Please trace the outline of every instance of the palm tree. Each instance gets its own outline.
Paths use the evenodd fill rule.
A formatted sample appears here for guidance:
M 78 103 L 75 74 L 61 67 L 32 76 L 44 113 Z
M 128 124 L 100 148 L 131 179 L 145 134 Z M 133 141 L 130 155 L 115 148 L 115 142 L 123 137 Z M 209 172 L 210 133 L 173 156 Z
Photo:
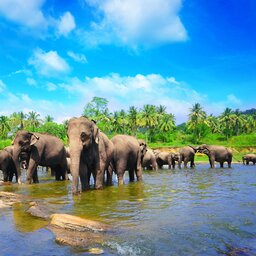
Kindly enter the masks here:
M 159 124 L 158 125 L 160 131 L 163 132 L 168 132 L 174 129 L 175 127 L 175 116 L 172 114 L 164 114 L 160 120 Z
M 4 139 L 8 138 L 7 137 L 8 132 L 12 129 L 11 128 L 9 124 L 9 118 L 6 116 L 0 116 L 0 137 Z
M 189 119 L 187 123 L 187 126 L 190 131 L 191 129 L 192 134 L 194 135 L 195 141 L 195 142 L 199 142 L 199 141 L 203 135 L 203 133 L 205 130 L 206 126 L 208 126 L 208 123 L 206 117 L 206 113 L 203 109 L 199 103 L 195 103 L 190 110 Z
M 142 126 L 146 128 L 149 133 L 149 137 L 150 143 L 152 140 L 153 130 L 156 126 L 158 122 L 158 114 L 154 105 L 146 104 L 148 105 L 144 105 L 141 114 L 141 120 Z M 146 138 L 146 143 L 147 141 L 147 137 Z M 147 133 L 145 134 L 147 135 Z
M 120 133 L 125 134 L 126 130 L 127 129 L 125 129 L 128 123 L 126 116 L 126 114 L 124 110 L 120 110 L 122 111 L 115 111 L 112 118 L 111 117 L 111 122 L 112 130 L 117 133 Z
M 51 122 L 53 122 L 54 118 L 52 116 L 48 115 L 46 117 L 45 115 L 44 123 Z
M 41 120 L 39 118 L 40 116 L 41 115 L 36 112 L 32 111 L 28 113 L 28 120 L 27 118 L 29 126 L 31 126 L 33 131 L 35 131 L 35 127 L 36 129 L 40 124 Z
M 220 128 L 219 121 L 217 117 L 213 116 L 213 114 L 212 114 L 207 117 L 207 121 L 212 133 L 218 133 L 220 132 Z
M 18 129 L 19 130 L 23 130 L 25 126 L 27 115 L 25 114 L 21 111 L 19 112 L 15 112 L 10 116 L 11 122 L 12 127 L 13 125 L 14 130 Z
M 224 125 L 224 127 L 223 132 L 226 137 L 227 140 L 231 135 L 232 131 L 233 114 L 232 116 L 233 113 L 231 109 L 230 108 L 226 108 L 222 114 L 220 115 L 219 119 L 220 123 Z
M 234 133 L 235 135 L 239 135 L 242 130 L 242 127 L 245 121 L 243 116 L 240 110 L 238 109 L 236 109 L 233 113 L 232 118 L 234 129 Z
M 136 136 L 138 127 L 138 113 L 137 109 L 133 106 L 132 105 L 129 109 L 127 117 L 128 124 L 131 131 L 132 135 Z

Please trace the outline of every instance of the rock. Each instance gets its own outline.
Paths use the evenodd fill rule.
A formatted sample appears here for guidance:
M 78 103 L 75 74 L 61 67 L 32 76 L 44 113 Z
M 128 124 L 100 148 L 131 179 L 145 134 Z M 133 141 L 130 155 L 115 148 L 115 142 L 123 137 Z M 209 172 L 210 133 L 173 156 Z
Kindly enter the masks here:
M 8 192 L 0 191 L 0 201 L 1 203 L 6 205 L 11 206 L 15 203 L 23 202 L 27 200 L 28 200 L 26 196 L 20 195 L 14 193 Z
M 85 219 L 78 217 L 66 214 L 54 214 L 52 215 L 51 216 L 51 220 L 50 224 L 62 228 L 70 230 L 79 231 L 79 232 L 88 231 L 100 232 L 108 230 L 108 226 L 99 222 L 94 221 Z
M 42 218 L 44 219 L 48 219 L 50 218 L 50 214 L 47 208 L 39 205 L 35 202 L 30 202 L 30 207 L 27 211 L 27 212 L 36 217 Z
M 93 246 L 95 246 L 95 244 L 102 244 L 105 240 L 105 236 L 104 238 L 105 233 L 101 233 L 89 232 L 88 231 L 82 232 L 65 229 L 50 225 L 48 228 L 53 232 L 56 237 L 55 239 L 57 243 L 74 247 L 79 247 L 88 249 L 88 247 Z

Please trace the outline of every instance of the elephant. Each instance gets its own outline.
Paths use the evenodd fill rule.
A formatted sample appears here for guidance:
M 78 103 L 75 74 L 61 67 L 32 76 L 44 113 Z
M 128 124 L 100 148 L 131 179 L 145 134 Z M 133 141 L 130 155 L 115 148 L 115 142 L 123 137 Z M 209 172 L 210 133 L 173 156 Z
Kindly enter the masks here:
M 12 182 L 14 174 L 16 178 L 16 183 L 18 178 L 17 175 L 17 171 L 13 158 L 13 146 L 9 146 L 0 151 L 0 168 L 3 172 L 3 177 L 5 182 L 8 181 Z M 23 153 L 19 155 L 19 160 L 20 166 L 22 169 L 26 169 L 27 167 L 28 162 L 29 158 L 29 153 L 27 152 L 21 152 Z
M 213 168 L 215 168 L 215 161 L 220 163 L 220 167 L 223 168 L 224 161 L 228 163 L 228 167 L 231 168 L 232 158 L 232 151 L 228 148 L 223 146 L 213 145 L 209 145 L 203 144 L 199 146 L 198 145 L 197 150 L 198 152 L 206 154 L 209 158 L 210 167 Z
M 88 190 L 90 186 L 90 177 L 92 173 L 94 180 L 94 187 L 97 189 L 103 189 L 104 176 L 105 170 L 107 170 L 113 154 L 113 144 L 104 133 L 100 131 L 95 122 L 85 117 L 80 117 L 78 118 L 73 118 L 69 120 L 68 125 L 67 132 L 69 144 L 70 160 L 70 169 L 72 177 L 72 193 L 74 194 L 78 193 L 79 177 L 80 177 L 82 191 Z
M 17 132 L 13 142 L 13 157 L 16 167 L 18 175 L 18 183 L 21 184 L 21 172 L 19 164 L 19 155 L 23 152 L 30 151 L 30 156 L 27 170 L 26 183 L 30 184 L 32 181 L 32 176 L 34 184 L 39 182 L 37 175 L 37 165 L 49 167 L 55 171 L 55 176 L 56 180 L 64 180 L 68 177 L 66 177 L 67 166 L 66 153 L 63 142 L 58 138 L 52 135 L 45 133 L 34 133 L 23 130 Z
M 152 170 L 156 171 L 158 170 L 158 166 L 156 161 L 156 157 L 153 151 L 154 150 L 152 150 L 148 148 L 146 153 L 144 157 L 143 156 L 142 167 L 147 169 L 148 170 Z
M 166 152 L 162 152 L 159 150 L 155 150 L 154 152 L 156 159 L 156 160 L 158 167 L 159 168 L 161 169 L 163 165 L 168 165 L 169 170 L 170 169 L 173 168 L 174 170 L 175 166 L 175 161 L 174 154 L 172 153 Z
M 117 175 L 118 181 L 118 185 L 123 185 L 124 181 L 123 177 L 126 170 L 130 171 L 129 172 L 129 178 L 130 182 L 134 182 L 134 172 L 138 181 L 142 181 L 142 164 L 143 158 L 146 153 L 147 149 L 146 143 L 142 140 L 138 140 L 134 137 L 129 135 L 115 135 L 111 140 L 114 146 L 114 150 L 113 157 L 111 163 L 111 167 Z
M 188 162 L 190 162 L 190 167 L 193 168 L 195 167 L 194 159 L 195 155 L 196 151 L 197 153 L 197 148 L 196 148 L 192 146 L 188 146 L 181 148 L 179 151 L 179 156 L 177 156 L 178 160 L 178 165 L 180 170 L 181 168 L 181 163 L 184 162 L 184 168 L 188 168 L 187 167 Z
M 256 161 L 256 154 L 247 154 L 242 157 L 243 164 L 249 165 L 250 162 L 254 163 L 252 164 L 255 165 Z

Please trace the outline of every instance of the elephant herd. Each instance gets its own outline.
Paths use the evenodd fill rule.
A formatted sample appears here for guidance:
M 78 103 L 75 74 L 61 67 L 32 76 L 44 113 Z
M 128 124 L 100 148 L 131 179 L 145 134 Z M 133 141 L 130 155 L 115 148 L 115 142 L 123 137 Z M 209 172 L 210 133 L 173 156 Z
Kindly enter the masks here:
M 58 138 L 50 134 L 24 131 L 18 131 L 13 141 L 12 146 L 9 146 L 0 151 L 0 170 L 3 170 L 4 181 L 12 181 L 14 174 L 16 177 L 16 181 L 21 185 L 21 169 L 27 169 L 26 178 L 26 183 L 38 183 L 37 166 L 43 166 L 50 167 L 55 176 L 55 180 L 64 180 L 68 179 L 68 173 L 72 174 L 72 193 L 75 194 L 79 192 L 79 178 L 81 185 L 81 190 L 84 191 L 90 188 L 90 178 L 93 177 L 95 189 L 102 189 L 105 183 L 112 184 L 113 171 L 117 176 L 119 186 L 124 183 L 124 175 L 125 171 L 129 171 L 129 181 L 135 181 L 135 175 L 138 181 L 142 181 L 142 168 L 156 170 L 164 165 L 174 169 L 177 162 L 180 169 L 183 161 L 185 169 L 190 161 L 191 169 L 195 166 L 194 162 L 195 152 L 205 153 L 209 158 L 211 168 L 214 168 L 215 161 L 220 163 L 221 168 L 226 161 L 231 168 L 232 156 L 232 151 L 226 147 L 218 146 L 203 145 L 196 147 L 188 146 L 181 148 L 179 152 L 175 153 L 163 152 L 156 150 L 149 149 L 144 141 L 128 135 L 117 135 L 110 139 L 102 132 L 100 131 L 95 122 L 84 117 L 70 119 L 68 123 L 67 134 L 69 147 L 65 148 L 63 142 Z M 251 160 L 255 165 L 256 158 L 249 154 L 243 158 L 244 163 L 248 164 Z

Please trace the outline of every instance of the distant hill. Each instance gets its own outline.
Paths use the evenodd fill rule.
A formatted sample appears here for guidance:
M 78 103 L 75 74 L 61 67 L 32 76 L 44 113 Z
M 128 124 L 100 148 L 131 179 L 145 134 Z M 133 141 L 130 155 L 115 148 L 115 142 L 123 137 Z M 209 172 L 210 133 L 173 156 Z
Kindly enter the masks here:
M 251 114 L 249 115 L 256 113 L 256 109 L 254 108 L 247 110 L 242 112 L 242 114 Z

